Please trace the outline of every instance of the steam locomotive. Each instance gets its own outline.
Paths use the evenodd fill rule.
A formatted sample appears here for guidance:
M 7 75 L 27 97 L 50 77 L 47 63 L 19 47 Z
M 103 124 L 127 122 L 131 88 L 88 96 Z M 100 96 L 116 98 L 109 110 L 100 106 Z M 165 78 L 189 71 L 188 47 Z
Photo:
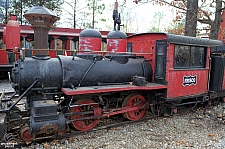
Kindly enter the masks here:
M 20 135 L 23 140 L 30 143 L 34 137 L 43 134 L 51 134 L 60 135 L 65 133 L 67 127 L 72 127 L 78 130 L 83 131 L 89 130 L 96 126 L 100 118 L 107 117 L 112 115 L 124 113 L 125 118 L 135 121 L 141 119 L 150 108 L 155 115 L 157 110 L 163 112 L 170 107 L 171 111 L 183 104 L 195 104 L 200 102 L 209 101 L 219 97 L 223 97 L 225 84 L 224 79 L 224 58 L 220 55 L 210 55 L 210 47 L 224 45 L 219 41 L 174 35 L 162 33 L 146 33 L 128 37 L 128 43 L 133 46 L 127 47 L 133 52 L 123 53 L 111 53 L 106 55 L 81 53 L 74 56 L 59 56 L 56 58 L 42 57 L 20 58 L 14 65 L 11 76 L 14 90 L 20 95 L 17 101 L 11 103 L 0 110 L 2 119 L 1 124 L 1 139 L 7 131 L 8 133 L 16 127 L 20 126 Z M 178 53 L 178 47 L 184 46 L 183 51 L 179 51 L 184 54 L 185 64 L 175 57 Z M 22 111 L 17 104 L 26 94 L 25 106 Z M 180 101 L 179 104 L 171 104 L 176 101 Z M 147 46 L 150 48 L 143 48 Z M 210 56 L 212 60 L 210 63 Z
M 161 33 L 145 33 L 132 35 L 128 37 L 119 30 L 114 30 L 108 34 L 107 51 L 101 51 L 101 36 L 98 31 L 91 29 L 85 29 L 80 34 L 80 52 L 75 52 L 70 56 L 58 56 L 55 58 L 51 58 L 43 50 L 37 49 L 35 54 L 31 57 L 23 57 L 22 53 L 19 60 L 15 62 L 11 74 L 12 86 L 16 91 L 10 99 L 1 99 L 0 114 L 0 139 L 4 140 L 6 134 L 10 133 L 19 128 L 18 136 L 26 142 L 32 142 L 33 139 L 40 136 L 57 135 L 61 135 L 74 129 L 81 131 L 86 131 L 95 128 L 101 118 L 108 117 L 118 114 L 122 114 L 125 118 L 132 121 L 136 121 L 144 117 L 147 110 L 154 115 L 159 115 L 165 113 L 173 114 L 177 112 L 177 107 L 189 104 L 196 104 L 204 102 L 208 102 L 225 97 L 224 60 L 223 54 L 224 45 L 221 41 Z M 19 95 L 16 101 L 11 100 L 16 94 Z

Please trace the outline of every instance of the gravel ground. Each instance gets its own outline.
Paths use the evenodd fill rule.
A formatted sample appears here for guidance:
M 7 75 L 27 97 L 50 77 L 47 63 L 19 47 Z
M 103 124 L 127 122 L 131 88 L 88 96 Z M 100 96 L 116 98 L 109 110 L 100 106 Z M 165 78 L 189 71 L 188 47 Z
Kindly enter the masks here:
M 41 144 L 33 144 L 28 147 L 22 147 L 25 149 L 47 148 L 52 149 L 115 149 L 150 149 L 154 148 L 161 149 L 187 149 L 191 148 L 198 149 L 221 149 L 225 148 L 225 129 L 223 117 L 219 117 L 225 113 L 225 104 L 217 106 L 213 107 L 208 110 L 206 115 L 201 115 L 204 109 L 199 109 L 193 112 L 186 112 L 183 114 L 175 115 L 171 117 L 162 117 L 145 122 L 137 123 L 139 124 L 127 125 L 122 127 L 112 128 L 108 130 L 104 130 L 93 132 L 88 133 L 84 135 L 76 136 L 72 138 L 68 139 L 60 140 L 55 140 L 51 142 L 44 142 Z
M 88 134 L 72 137 L 74 138 L 59 140 L 54 140 L 51 142 L 44 142 L 41 144 L 36 144 L 34 143 L 26 147 L 21 147 L 24 149 L 39 149 L 43 148 L 56 149 L 150 149 L 154 148 L 161 149 L 187 149 L 191 148 L 198 149 L 225 149 L 225 127 L 224 123 L 225 119 L 225 103 L 212 107 L 211 107 L 206 111 L 206 115 L 202 115 L 203 109 L 200 109 L 193 111 L 186 112 L 182 114 L 178 114 L 171 117 L 162 117 L 145 122 L 137 123 L 139 124 L 128 125 L 121 127 L 113 128 L 106 130 L 102 130 L 94 132 L 86 133 Z M 6 82 L 1 80 L 0 85 L 0 91 L 4 87 L 10 90 L 10 86 Z

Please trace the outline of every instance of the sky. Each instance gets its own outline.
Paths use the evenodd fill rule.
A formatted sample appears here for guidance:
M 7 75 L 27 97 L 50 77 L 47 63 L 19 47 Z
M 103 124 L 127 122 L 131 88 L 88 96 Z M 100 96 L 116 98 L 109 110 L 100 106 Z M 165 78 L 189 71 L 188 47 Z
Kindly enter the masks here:
M 171 25 L 173 19 L 175 15 L 172 9 L 172 7 L 164 6 L 153 5 L 152 3 L 140 3 L 136 4 L 131 0 L 126 0 L 126 4 L 123 6 L 126 6 L 123 11 L 120 9 L 124 8 L 121 6 L 124 4 L 124 0 L 117 0 L 119 4 L 119 10 L 117 10 L 121 13 L 122 23 L 128 26 L 125 31 L 128 32 L 133 32 L 137 33 L 150 31 L 149 30 L 153 27 L 157 27 L 161 30 L 158 31 L 164 31 L 164 29 Z M 116 0 L 102 0 L 106 7 L 101 17 L 105 18 L 107 21 L 103 23 L 100 23 L 97 25 L 100 30 L 110 30 L 113 28 L 113 24 L 112 13 L 114 8 L 114 4 Z M 60 18 L 60 22 L 59 20 L 58 25 L 60 27 L 72 27 L 70 24 L 66 23 L 68 18 L 68 13 L 65 11 L 72 11 L 72 9 L 70 10 L 68 5 L 64 3 L 63 7 L 65 10 Z M 146 2 L 149 0 L 142 0 L 142 2 Z M 120 30 L 123 30 L 122 26 Z M 161 16 L 161 18 L 159 17 L 157 16 Z M 69 1 L 71 0 L 66 0 Z

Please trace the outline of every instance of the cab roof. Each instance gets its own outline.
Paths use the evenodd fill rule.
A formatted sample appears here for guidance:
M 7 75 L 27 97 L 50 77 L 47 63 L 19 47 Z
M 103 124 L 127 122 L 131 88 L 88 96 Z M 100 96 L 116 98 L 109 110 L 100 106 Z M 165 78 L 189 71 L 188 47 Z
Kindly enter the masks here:
M 145 35 L 159 35 L 161 34 L 166 36 L 167 37 L 167 41 L 170 43 L 177 44 L 189 45 L 200 46 L 208 46 L 212 47 L 215 46 L 224 45 L 224 43 L 222 41 L 218 40 L 214 40 L 205 38 L 201 38 L 195 37 L 185 36 L 173 34 L 164 33 L 160 32 L 150 32 L 148 33 L 144 33 L 134 34 L 128 37 L 128 38 L 131 37 Z

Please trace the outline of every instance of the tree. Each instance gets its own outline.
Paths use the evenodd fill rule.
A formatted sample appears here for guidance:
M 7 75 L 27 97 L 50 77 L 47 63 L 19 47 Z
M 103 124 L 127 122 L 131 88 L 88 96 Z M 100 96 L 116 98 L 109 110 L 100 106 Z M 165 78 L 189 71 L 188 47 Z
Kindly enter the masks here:
M 200 9 L 199 13 L 200 12 L 198 19 L 198 21 L 202 23 L 207 24 L 209 25 L 210 33 L 210 34 L 209 38 L 212 39 L 218 39 L 218 35 L 220 27 L 220 26 L 222 19 L 222 11 L 224 8 L 222 6 L 222 2 L 224 1 L 220 0 L 216 0 L 215 3 L 216 3 L 215 5 L 212 3 L 209 4 L 209 7 L 214 8 L 215 8 L 214 15 L 214 19 L 215 20 L 211 19 L 211 17 L 213 13 L 209 11 L 204 11 L 206 10 Z
M 77 23 L 77 16 L 76 18 L 78 11 L 79 13 L 79 8 L 78 7 L 79 3 L 78 2 L 80 1 L 76 0 L 71 0 L 73 1 L 65 1 L 65 3 L 72 9 L 65 9 L 63 10 L 65 11 L 70 15 L 68 16 L 73 18 L 73 22 L 71 23 L 74 29 L 75 27 L 76 29 Z M 71 10 L 73 11 L 71 12 L 70 10 Z M 71 21 L 70 18 L 69 20 Z M 66 8 L 68 8 L 67 6 Z
M 187 0 L 187 8 L 185 8 L 186 12 L 185 32 L 185 35 L 194 36 L 196 36 L 196 31 L 197 21 L 201 23 L 208 24 L 209 26 L 210 34 L 209 38 L 212 39 L 218 39 L 218 33 L 220 28 L 221 18 L 222 4 L 222 0 L 217 0 L 209 3 L 208 4 L 206 0 L 202 1 L 200 6 L 198 6 L 198 0 Z M 172 6 L 175 6 L 180 9 L 179 5 L 175 5 L 178 3 L 172 3 Z M 212 12 L 213 8 L 215 8 L 214 13 L 213 11 Z M 214 2 L 216 3 L 214 7 Z M 212 9 L 207 9 L 210 7 Z
M 8 20 L 9 19 L 8 12 L 12 5 L 12 0 L 7 0 L 3 1 L 4 0 L 0 1 L 0 14 L 1 22 L 6 23 Z
M 196 22 L 195 19 L 199 22 L 204 24 L 208 24 L 209 25 L 210 35 L 210 39 L 217 39 L 218 37 L 218 33 L 220 28 L 221 18 L 221 13 L 224 8 L 222 7 L 222 3 L 224 3 L 224 1 L 222 0 L 208 1 L 204 0 L 200 1 L 200 6 L 198 6 L 198 0 L 189 0 L 185 1 L 181 0 L 174 0 L 171 2 L 169 2 L 165 0 L 153 0 L 155 1 L 150 1 L 157 4 L 162 5 L 162 3 L 167 5 L 172 6 L 177 9 L 177 13 L 178 11 L 176 18 L 181 18 L 180 16 L 184 15 L 185 13 L 186 17 L 185 27 L 186 29 L 185 34 L 188 35 L 194 35 L 193 29 L 196 33 L 196 26 L 194 22 Z M 137 3 L 144 0 L 136 0 L 135 2 Z M 196 9 L 197 11 L 198 12 L 196 16 Z
M 15 0 L 12 2 L 12 6 L 9 12 L 12 13 L 14 13 L 17 17 L 17 18 L 20 22 L 22 24 L 26 22 L 26 21 L 23 16 L 25 12 L 29 10 L 32 6 L 38 5 L 40 6 L 44 6 L 49 9 L 55 12 L 57 16 L 60 16 L 61 12 L 61 7 L 60 7 L 63 3 L 65 1 L 61 0 L 38 0 L 34 1 L 30 0 Z
M 29 7 L 23 6 L 26 5 L 27 1 L 25 0 L 19 0 L 21 1 L 14 0 L 12 6 L 13 10 L 11 10 L 11 13 L 15 14 L 17 16 L 17 20 L 20 21 L 20 24 L 24 24 L 22 23 L 27 21 L 25 19 L 23 16 L 25 11 L 26 12 L 27 11 Z
M 91 28 L 95 28 L 95 23 L 99 23 L 98 22 L 96 19 L 97 16 L 102 14 L 105 9 L 105 4 L 100 2 L 102 1 L 100 0 L 87 0 L 88 4 L 87 5 L 89 12 L 85 13 L 82 13 L 87 15 L 85 16 L 90 16 L 91 14 L 92 18 L 92 24 Z M 101 21 L 105 21 L 106 20 L 102 18 L 98 19 Z
M 169 25 L 172 27 L 170 27 L 166 30 L 168 33 L 181 35 L 184 34 L 185 22 L 175 22 L 174 20 L 173 24 Z
M 150 31 L 159 32 L 163 30 L 160 29 L 161 25 L 160 26 L 161 22 L 165 16 L 164 14 L 160 12 L 156 12 L 154 16 L 154 21 L 153 19 L 152 25 L 153 25 Z

